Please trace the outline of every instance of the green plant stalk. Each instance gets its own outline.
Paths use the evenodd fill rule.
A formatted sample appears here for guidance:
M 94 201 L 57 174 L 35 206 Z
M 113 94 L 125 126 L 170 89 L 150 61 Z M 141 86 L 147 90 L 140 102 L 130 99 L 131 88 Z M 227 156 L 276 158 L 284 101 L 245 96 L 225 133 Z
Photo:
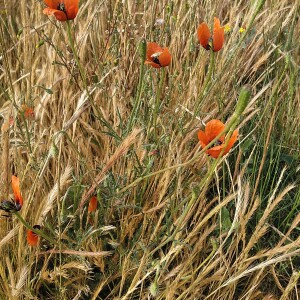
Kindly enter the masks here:
M 26 135 L 28 144 L 28 146 L 30 153 L 32 153 L 32 149 L 30 139 L 30 134 L 29 132 L 27 123 L 23 112 L 19 113 L 21 114 L 21 117 L 23 122 L 25 126 Z
M 128 122 L 127 132 L 130 132 L 133 126 L 135 120 L 137 116 L 141 102 L 141 97 L 143 89 L 144 83 L 145 67 L 144 67 L 146 55 L 146 41 L 143 39 L 141 42 L 140 46 L 141 54 L 141 59 L 140 70 L 138 87 L 136 96 L 134 101 L 134 105 L 132 113 L 130 117 L 129 124 Z
M 223 184 L 222 189 L 223 189 L 222 191 L 222 195 L 223 199 L 225 199 L 226 193 L 225 194 L 226 184 L 226 177 L 225 179 L 226 172 L 225 163 L 223 160 L 222 165 L 222 186 Z
M 157 128 L 156 130 L 157 123 L 157 119 L 160 103 L 161 94 L 163 86 L 165 75 L 165 70 L 166 69 L 162 68 L 162 73 L 161 71 L 160 77 L 158 89 L 156 94 L 155 103 L 153 119 L 153 124 L 155 135 L 155 140 L 157 140 Z
M 212 82 L 213 75 L 215 67 L 215 54 L 213 50 L 211 48 L 210 53 L 210 60 L 208 72 L 205 78 L 205 80 L 203 84 L 202 92 L 201 92 L 196 105 L 194 112 L 197 116 L 198 113 L 198 110 L 202 101 L 204 96 L 206 93 Z
M 58 223 L 58 247 L 60 252 L 59 255 L 59 265 L 62 265 L 62 256 L 61 249 L 62 251 L 61 235 L 62 237 L 61 228 L 61 204 L 59 200 L 60 200 L 61 188 L 60 184 L 61 180 L 61 167 L 60 169 L 61 161 L 61 154 L 62 140 L 60 140 L 60 142 L 57 160 L 57 173 L 58 177 L 57 184 L 57 203 Z M 59 277 L 59 287 L 61 290 L 62 286 L 62 275 L 60 272 Z
M 24 123 L 25 129 L 26 134 L 24 134 L 22 127 L 17 121 L 17 125 L 23 138 L 26 139 L 27 139 L 28 146 L 30 154 L 31 152 L 32 154 L 32 150 L 30 140 L 30 135 L 29 133 L 27 124 L 23 113 L 19 111 L 21 116 L 22 122 Z
M 76 63 L 79 69 L 80 75 L 83 81 L 85 90 L 88 94 L 88 95 L 90 99 L 90 96 L 88 92 L 86 78 L 85 73 L 84 73 L 80 62 L 78 57 L 77 52 L 75 48 L 74 41 L 72 37 L 71 26 L 69 21 L 67 21 L 67 33 L 69 41 L 69 42 L 71 49 L 76 61 Z
M 16 211 L 12 213 L 19 219 L 19 220 L 27 229 L 32 231 L 38 235 L 42 237 L 46 240 L 47 240 L 52 243 L 52 244 L 57 245 L 57 242 L 55 241 L 47 235 L 42 231 L 34 228 L 27 223 L 22 217 L 19 213 L 19 212 Z

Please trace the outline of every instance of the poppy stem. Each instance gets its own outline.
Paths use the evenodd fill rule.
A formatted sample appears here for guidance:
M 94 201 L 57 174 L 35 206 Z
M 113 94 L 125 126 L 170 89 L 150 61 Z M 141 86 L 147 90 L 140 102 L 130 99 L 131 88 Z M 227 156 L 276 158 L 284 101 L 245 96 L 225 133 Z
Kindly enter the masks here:
M 128 122 L 127 132 L 130 132 L 134 123 L 134 121 L 136 118 L 137 114 L 139 110 L 141 100 L 141 96 L 144 84 L 144 67 L 146 55 L 146 41 L 144 38 L 140 43 L 140 54 L 141 58 L 140 73 L 138 87 L 136 96 L 134 101 L 134 105 L 132 113 L 130 117 L 129 124 Z
M 208 84 L 211 82 L 212 76 L 214 72 L 215 59 L 213 58 L 215 58 L 215 54 L 213 50 L 211 48 L 210 53 L 210 62 L 208 72 L 206 76 L 206 79 L 203 85 L 203 94 L 205 94 L 206 93 Z
M 86 77 L 84 73 L 77 54 L 77 50 L 76 52 L 74 41 L 72 37 L 71 26 L 69 21 L 67 21 L 67 33 L 69 41 L 69 42 L 71 49 L 76 61 L 76 63 L 79 69 L 80 75 L 83 81 L 85 89 L 87 90 Z
M 226 170 L 225 161 L 223 161 L 222 164 L 222 196 L 224 200 L 226 196 L 226 173 L 227 175 Z
M 165 75 L 165 71 L 163 67 L 160 76 L 159 83 L 155 99 L 155 104 L 153 118 L 153 124 L 155 136 L 155 140 L 157 140 L 157 132 L 156 128 L 157 124 L 157 118 L 159 110 L 160 101 L 162 89 L 164 81 Z
M 28 128 L 28 127 L 24 114 L 25 113 L 20 111 L 20 115 L 25 127 L 26 136 L 27 140 L 28 146 L 30 153 L 32 153 L 32 149 L 30 139 L 30 134 Z
M 205 79 L 202 90 L 199 97 L 194 113 L 196 115 L 198 114 L 198 110 L 200 105 L 212 82 L 212 79 L 215 67 L 215 53 L 211 48 L 210 53 L 210 61 L 209 65 L 208 72 Z M 220 105 L 218 102 L 219 108 L 220 110 Z
M 42 237 L 50 242 L 55 245 L 58 243 L 49 237 L 42 231 L 34 228 L 27 223 L 17 211 L 12 212 L 27 229 L 32 231 L 36 234 Z

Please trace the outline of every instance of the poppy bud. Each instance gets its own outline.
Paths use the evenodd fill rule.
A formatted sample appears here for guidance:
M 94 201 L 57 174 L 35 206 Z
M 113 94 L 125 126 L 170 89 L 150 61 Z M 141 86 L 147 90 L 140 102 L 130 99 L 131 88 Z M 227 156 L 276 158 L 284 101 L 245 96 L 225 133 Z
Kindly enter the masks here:
M 139 48 L 140 54 L 142 61 L 145 61 L 146 57 L 147 44 L 145 39 L 142 39 L 140 43 Z
M 240 92 L 239 98 L 238 99 L 238 103 L 237 103 L 235 112 L 236 116 L 240 116 L 244 111 L 248 104 L 251 93 L 250 88 L 249 86 L 243 86 Z

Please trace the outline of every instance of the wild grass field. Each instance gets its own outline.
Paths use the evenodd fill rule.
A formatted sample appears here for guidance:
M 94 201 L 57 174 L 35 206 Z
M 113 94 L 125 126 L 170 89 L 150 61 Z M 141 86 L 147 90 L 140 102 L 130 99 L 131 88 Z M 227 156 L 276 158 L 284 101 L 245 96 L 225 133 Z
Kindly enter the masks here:
M 0 5 L 0 94 L 1 158 L 0 181 L 0 198 L 2 210 L 0 218 L 0 299 L 143 299 L 300 300 L 300 188 L 300 97 L 299 88 L 300 42 L 300 0 L 225 0 L 221 1 L 149 0 L 131 1 L 85 0 L 79 1 L 79 10 L 72 20 L 60 21 L 56 19 L 75 12 L 74 0 L 1 0 Z M 199 25 L 205 22 L 212 33 L 214 17 L 218 17 L 225 32 L 224 44 L 216 52 L 217 33 L 211 36 L 205 49 L 200 43 L 197 32 Z M 211 120 L 219 120 L 226 125 L 203 145 L 198 141 L 199 130 L 207 131 Z M 156 42 L 162 49 L 147 57 L 148 42 Z M 164 66 L 161 56 L 167 47 L 172 61 Z M 230 139 L 238 131 L 238 140 L 233 144 Z M 53 5 L 61 10 L 51 16 Z M 223 150 L 213 157 L 215 146 Z

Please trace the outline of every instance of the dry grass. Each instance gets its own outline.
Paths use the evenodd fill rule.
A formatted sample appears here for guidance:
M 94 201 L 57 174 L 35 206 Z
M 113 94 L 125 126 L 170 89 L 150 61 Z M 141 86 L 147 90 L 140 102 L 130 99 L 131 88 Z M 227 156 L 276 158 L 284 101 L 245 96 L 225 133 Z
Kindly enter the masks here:
M 300 121 L 299 64 L 300 2 L 284 0 L 232 1 L 101 1 L 91 0 L 81 1 L 79 14 L 71 25 L 80 64 L 76 62 L 67 33 L 67 25 L 42 15 L 43 1 L 5 0 L 1 2 L 0 29 L 1 95 L 0 99 L 1 151 L 1 200 L 7 199 L 11 192 L 10 175 L 16 174 L 20 177 L 24 204 L 21 211 L 22 217 L 31 225 L 38 224 L 57 244 L 53 245 L 42 238 L 37 248 L 28 247 L 26 240 L 26 228 L 13 216 L 0 218 L 0 299 L 281 299 L 299 299 L 299 221 L 299 151 Z M 200 151 L 196 132 L 212 117 L 228 121 L 234 112 L 241 87 L 246 84 L 251 87 L 252 96 L 239 122 L 239 145 L 224 159 L 215 162 Z M 232 29 L 226 36 L 224 48 L 216 54 L 213 77 L 207 79 L 210 53 L 199 47 L 195 31 L 201 21 L 211 22 L 214 16 L 218 16 L 223 24 L 229 23 Z M 139 47 L 143 39 L 169 46 L 173 63 L 162 72 L 145 66 L 143 75 Z M 97 193 L 99 207 L 95 213 L 87 215 L 87 200 Z M 34 118 L 25 118 L 23 105 L 34 108 Z M 155 129 L 152 122 L 157 100 L 159 108 Z M 246 28 L 246 33 L 239 33 L 240 26 Z M 164 19 L 162 26 L 157 24 L 157 19 Z

